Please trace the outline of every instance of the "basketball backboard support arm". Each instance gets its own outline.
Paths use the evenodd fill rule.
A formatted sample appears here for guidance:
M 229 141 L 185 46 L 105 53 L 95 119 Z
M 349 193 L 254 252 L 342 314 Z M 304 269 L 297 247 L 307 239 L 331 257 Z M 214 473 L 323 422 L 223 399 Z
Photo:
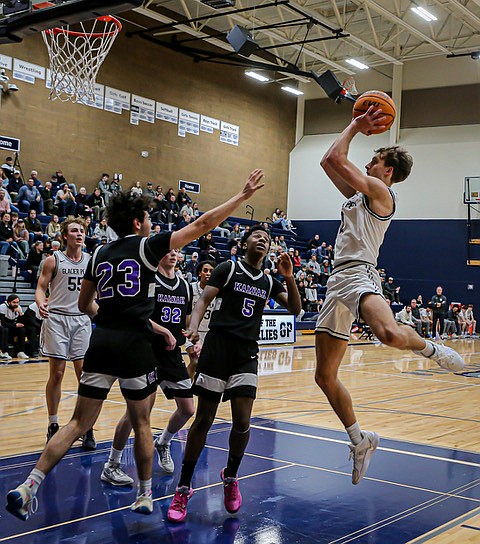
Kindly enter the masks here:
M 19 43 L 26 37 L 57 26 L 72 24 L 106 15 L 112 15 L 142 6 L 143 0 L 104 0 L 100 2 L 96 0 L 73 0 L 64 3 L 7 18 L 0 22 L 0 44 L 13 43 Z

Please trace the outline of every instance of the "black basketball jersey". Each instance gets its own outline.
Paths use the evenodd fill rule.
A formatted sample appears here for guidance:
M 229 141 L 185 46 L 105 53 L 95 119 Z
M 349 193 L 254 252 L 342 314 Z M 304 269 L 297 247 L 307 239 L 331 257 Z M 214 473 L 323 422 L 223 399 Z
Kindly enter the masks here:
M 94 321 L 98 326 L 125 329 L 151 329 L 148 319 L 154 310 L 155 280 L 155 275 L 158 263 L 169 251 L 171 233 L 161 233 L 150 238 L 133 235 L 122 238 L 98 248 L 88 264 L 84 277 L 96 284 L 99 309 Z
M 243 339 L 252 340 L 258 340 L 261 324 L 261 320 L 268 297 L 276 298 L 278 294 L 285 291 L 283 285 L 277 280 L 261 271 L 250 266 L 243 261 L 234 263 L 230 260 L 219 265 L 213 270 L 208 285 L 215 287 L 220 290 L 217 296 L 215 306 L 210 323 L 210 330 L 222 330 Z
M 186 339 L 182 333 L 182 329 L 186 329 L 186 317 L 191 314 L 192 308 L 192 291 L 190 286 L 184 279 L 177 276 L 172 279 L 166 277 L 157 271 L 155 278 L 155 304 L 153 313 L 151 317 L 153 321 L 169 330 L 177 340 L 177 346 L 181 346 L 185 343 Z M 154 342 L 155 347 L 163 350 L 167 346 L 163 336 L 156 334 Z

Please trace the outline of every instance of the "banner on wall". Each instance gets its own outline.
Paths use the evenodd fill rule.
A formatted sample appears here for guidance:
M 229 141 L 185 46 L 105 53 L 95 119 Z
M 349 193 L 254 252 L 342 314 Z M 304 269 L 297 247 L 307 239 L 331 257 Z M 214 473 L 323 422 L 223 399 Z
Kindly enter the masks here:
M 296 339 L 295 317 L 293 315 L 285 314 L 263 314 L 259 339 L 259 344 L 273 344 L 294 343 Z
M 2 54 L 0 54 L 0 69 L 5 69 L 12 70 L 12 57 L 7 56 Z
M 19 152 L 20 150 L 20 139 L 10 137 L 6 136 L 0 136 L 0 149 L 8 150 L 14 152 Z
M 198 194 L 200 193 L 200 184 L 195 182 L 191 182 L 183 180 L 179 180 L 179 189 L 185 188 L 187 192 Z
M 129 92 L 124 91 L 110 87 L 106 86 L 105 89 L 105 102 L 104 109 L 117 114 L 121 114 L 123 110 L 130 110 L 131 96 Z
M 40 79 L 45 80 L 46 70 L 44 67 L 15 58 L 13 65 L 13 78 L 19 80 L 33 84 L 35 83 L 36 79 Z

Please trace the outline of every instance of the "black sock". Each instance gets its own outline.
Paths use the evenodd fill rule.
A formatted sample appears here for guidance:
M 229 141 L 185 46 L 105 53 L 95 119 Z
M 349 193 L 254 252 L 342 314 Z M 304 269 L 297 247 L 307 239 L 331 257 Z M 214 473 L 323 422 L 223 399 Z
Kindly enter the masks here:
M 192 461 L 184 460 L 182 464 L 182 468 L 179 482 L 177 487 L 187 486 L 189 489 L 191 486 L 191 482 L 196 464 L 196 462 Z
M 237 457 L 230 454 L 229 454 L 228 458 L 227 465 L 224 471 L 224 477 L 231 477 L 233 478 L 237 476 L 238 469 L 242 460 L 243 456 Z

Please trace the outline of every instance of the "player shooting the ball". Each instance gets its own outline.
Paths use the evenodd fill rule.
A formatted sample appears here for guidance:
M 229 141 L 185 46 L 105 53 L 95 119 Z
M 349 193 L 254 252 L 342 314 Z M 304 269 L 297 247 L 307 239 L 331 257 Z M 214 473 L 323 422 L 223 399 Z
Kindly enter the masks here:
M 354 118 L 329 149 L 321 161 L 321 165 L 327 175 L 337 188 L 347 199 L 341 209 L 341 222 L 335 244 L 335 266 L 327 284 L 327 294 L 316 324 L 316 364 L 315 381 L 325 394 L 333 409 L 343 424 L 352 442 L 349 446 L 353 460 L 352 484 L 358 484 L 366 472 L 372 455 L 380 442 L 377 433 L 361 430 L 352 406 L 352 400 L 349 393 L 338 377 L 338 371 L 348 344 L 352 322 L 360 319 L 368 324 L 375 335 L 383 344 L 403 350 L 412 350 L 417 354 L 434 360 L 440 367 L 453 371 L 460 371 L 465 364 L 460 355 L 451 348 L 423 339 L 412 328 L 398 325 L 388 304 L 383 296 L 380 278 L 376 269 L 379 250 L 396 208 L 396 197 L 391 187 L 409 177 L 413 163 L 412 158 L 405 149 L 396 146 L 377 149 L 373 157 L 365 167 L 365 174 L 348 159 L 350 143 L 357 134 L 369 135 L 387 130 L 385 117 L 381 109 L 370 107 L 365 113 Z

